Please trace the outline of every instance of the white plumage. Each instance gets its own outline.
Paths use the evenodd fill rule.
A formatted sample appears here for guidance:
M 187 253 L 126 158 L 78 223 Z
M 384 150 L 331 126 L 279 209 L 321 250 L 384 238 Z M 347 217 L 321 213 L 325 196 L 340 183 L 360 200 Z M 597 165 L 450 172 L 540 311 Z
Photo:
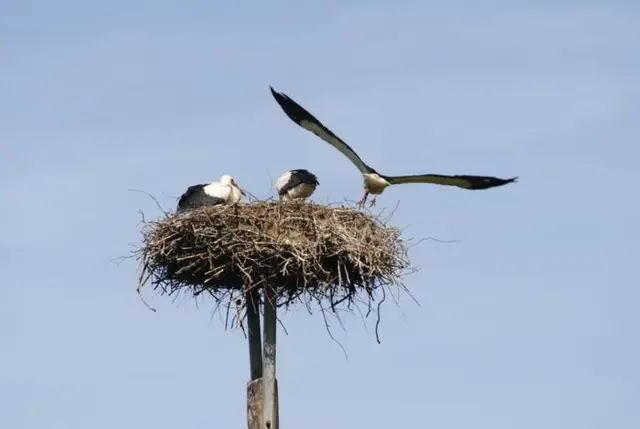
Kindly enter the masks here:
M 178 202 L 177 211 L 180 212 L 205 206 L 209 206 L 221 204 L 236 204 L 241 200 L 242 195 L 246 195 L 243 189 L 241 189 L 233 177 L 225 174 L 220 179 L 220 181 L 207 184 L 191 185 L 180 198 Z
M 305 199 L 312 195 L 319 183 L 316 176 L 305 169 L 296 169 L 285 172 L 276 182 L 275 186 L 278 192 L 280 199 L 284 201 L 295 199 Z

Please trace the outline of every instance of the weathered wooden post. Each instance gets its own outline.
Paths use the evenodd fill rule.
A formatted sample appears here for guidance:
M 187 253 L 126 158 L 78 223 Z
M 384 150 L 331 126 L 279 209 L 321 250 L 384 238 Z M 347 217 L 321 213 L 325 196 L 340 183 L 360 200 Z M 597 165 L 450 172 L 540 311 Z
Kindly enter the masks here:
M 259 291 L 256 287 L 252 287 L 245 293 L 248 338 L 249 348 L 250 372 L 250 380 L 247 384 L 247 421 L 249 429 L 259 429 L 263 428 L 262 423 L 263 399 L 264 397 L 262 379 L 263 373 L 263 365 L 261 341 L 260 318 L 260 295 Z
M 260 294 L 258 288 L 253 288 L 247 292 L 246 296 L 248 340 L 249 346 L 250 368 L 250 379 L 254 380 L 262 377 L 263 370 L 262 367 L 262 350 L 260 334 Z
M 264 351 L 262 355 L 259 354 L 260 340 L 259 333 L 260 323 L 258 311 L 249 313 L 249 302 L 247 309 L 247 322 L 249 334 L 249 342 L 251 369 L 251 380 L 247 386 L 247 421 L 249 429 L 262 429 L 266 428 L 275 429 L 279 428 L 278 409 L 277 379 L 275 375 L 276 361 L 277 300 L 277 295 L 274 288 L 267 286 L 265 290 L 264 315 Z M 259 298 L 259 294 L 255 293 L 256 298 L 251 299 L 258 304 L 252 306 L 258 310 Z
M 139 290 L 149 281 L 161 294 L 172 295 L 188 289 L 196 296 L 204 293 L 219 303 L 218 308 L 231 308 L 240 294 L 246 311 L 250 369 L 250 379 L 247 385 L 247 422 L 249 429 L 279 429 L 278 383 L 276 373 L 276 344 L 277 312 L 296 302 L 304 302 L 308 309 L 315 301 L 325 314 L 342 306 L 349 308 L 359 302 L 368 303 L 367 314 L 376 314 L 380 304 L 372 304 L 380 292 L 394 286 L 404 289 L 400 279 L 410 267 L 399 229 L 385 225 L 381 220 L 350 207 L 332 207 L 305 202 L 253 202 L 236 206 L 210 206 L 184 213 L 169 215 L 160 220 L 144 222 L 142 246 L 135 252 L 141 264 Z M 263 337 L 261 342 L 260 315 L 263 311 Z
M 276 342 L 277 320 L 277 294 L 274 286 L 268 285 L 265 289 L 264 316 L 264 342 L 263 365 L 263 386 L 264 392 L 263 415 L 263 422 L 265 428 L 272 429 L 278 429 L 279 425 L 278 418 L 278 410 L 276 368 Z

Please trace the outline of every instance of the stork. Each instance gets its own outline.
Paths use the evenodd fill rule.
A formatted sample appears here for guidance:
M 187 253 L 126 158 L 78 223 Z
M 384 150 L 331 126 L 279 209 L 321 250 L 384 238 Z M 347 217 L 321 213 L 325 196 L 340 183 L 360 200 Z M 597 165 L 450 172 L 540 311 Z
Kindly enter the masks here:
M 284 93 L 278 93 L 270 85 L 271 93 L 286 115 L 299 126 L 311 132 L 340 151 L 344 155 L 358 168 L 364 178 L 364 194 L 362 198 L 357 204 L 363 208 L 369 194 L 373 195 L 369 206 L 374 206 L 377 198 L 388 186 L 407 183 L 428 183 L 442 185 L 448 185 L 470 190 L 481 190 L 500 186 L 517 181 L 518 177 L 503 179 L 490 176 L 428 174 L 397 176 L 387 176 L 380 173 L 365 163 L 350 146 L 331 131 L 309 112 Z
M 221 204 L 235 204 L 240 201 L 242 195 L 246 195 L 245 191 L 241 189 L 233 177 L 226 174 L 220 177 L 220 181 L 207 184 L 199 184 L 190 186 L 180 198 L 177 207 L 177 212 L 182 212 L 191 209 L 195 209 L 204 206 L 211 206 Z
M 296 169 L 285 172 L 275 183 L 275 186 L 282 201 L 297 199 L 306 199 L 314 192 L 319 183 L 316 176 L 312 173 L 305 169 Z

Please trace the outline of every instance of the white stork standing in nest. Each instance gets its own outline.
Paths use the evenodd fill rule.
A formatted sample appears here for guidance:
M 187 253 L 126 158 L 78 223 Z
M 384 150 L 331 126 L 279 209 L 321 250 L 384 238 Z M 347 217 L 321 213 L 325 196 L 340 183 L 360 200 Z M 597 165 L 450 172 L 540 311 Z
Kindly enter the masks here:
M 305 169 L 296 169 L 285 172 L 275 183 L 275 186 L 281 200 L 284 201 L 298 199 L 306 199 L 314 192 L 319 183 L 316 176 L 312 173 Z
M 481 190 L 504 185 L 516 181 L 518 177 L 503 179 L 489 176 L 428 174 L 397 176 L 387 176 L 380 173 L 366 164 L 347 143 L 341 139 L 325 126 L 315 117 L 287 95 L 276 91 L 270 87 L 273 96 L 287 116 L 301 127 L 311 132 L 340 151 L 360 170 L 364 180 L 364 195 L 358 203 L 360 207 L 364 206 L 369 194 L 374 195 L 369 206 L 375 206 L 376 197 L 382 193 L 384 189 L 391 185 L 409 183 L 426 183 L 455 186 L 470 190 Z
M 232 176 L 226 174 L 220 177 L 220 181 L 206 184 L 191 185 L 179 199 L 176 212 L 180 212 L 205 206 L 211 206 L 221 204 L 236 204 L 241 200 L 242 195 L 246 195 L 245 191 L 240 187 Z

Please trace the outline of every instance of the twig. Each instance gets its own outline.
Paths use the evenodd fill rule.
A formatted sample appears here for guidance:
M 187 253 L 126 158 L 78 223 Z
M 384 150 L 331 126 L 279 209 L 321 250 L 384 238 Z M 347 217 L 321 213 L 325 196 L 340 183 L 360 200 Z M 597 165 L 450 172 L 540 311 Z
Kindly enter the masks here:
M 140 299 L 146 307 L 150 309 L 151 311 L 156 312 L 156 309 L 152 307 L 147 303 L 142 295 L 141 290 L 144 285 L 151 274 L 149 273 L 146 280 L 145 278 L 144 280 L 144 276 L 146 268 L 146 264 L 145 264 L 141 262 L 140 266 L 139 267 L 139 272 L 137 288 L 137 292 Z
M 334 337 L 332 333 L 327 319 L 325 310 L 321 307 L 321 314 L 322 314 L 325 327 L 326 330 L 329 335 L 331 340 L 335 342 L 342 350 L 345 356 L 345 359 L 348 360 L 348 356 L 346 350 L 340 342 Z
M 165 216 L 168 216 L 169 214 L 160 204 L 157 199 L 157 198 L 148 192 L 142 190 L 134 189 L 127 189 L 130 191 L 139 192 L 144 194 L 150 197 L 155 203 L 158 208 L 162 211 Z M 144 216 L 143 214 L 143 218 L 144 220 Z
M 380 309 L 382 304 L 386 299 L 385 289 L 383 287 L 382 289 L 382 294 L 383 296 L 381 300 L 378 304 L 377 314 L 377 318 L 376 322 L 375 327 L 376 340 L 378 344 L 382 344 L 381 343 L 379 336 L 379 326 L 381 318 L 380 313 Z

